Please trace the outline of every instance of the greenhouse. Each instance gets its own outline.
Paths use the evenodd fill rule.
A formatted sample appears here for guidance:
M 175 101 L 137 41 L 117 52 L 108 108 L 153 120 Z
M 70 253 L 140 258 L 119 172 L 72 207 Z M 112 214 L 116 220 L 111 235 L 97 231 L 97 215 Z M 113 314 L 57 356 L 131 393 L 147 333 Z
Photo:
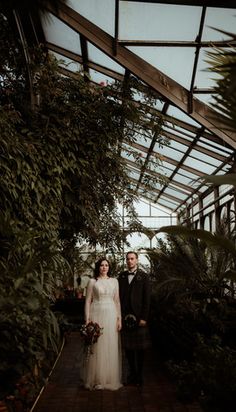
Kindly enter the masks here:
M 1 191 L 0 233 L 1 249 L 0 346 L 0 412 L 89 412 L 93 411 L 150 412 L 233 412 L 235 408 L 236 382 L 236 228 L 235 223 L 236 201 L 235 193 L 236 179 L 236 1 L 206 0 L 173 1 L 141 0 L 0 0 L 0 39 L 1 61 L 0 69 Z M 97 305 L 108 301 L 109 293 L 112 297 L 103 317 L 94 312 Z M 108 342 L 107 333 L 113 314 L 116 319 L 116 330 Z M 89 336 L 88 325 L 98 325 L 97 335 Z

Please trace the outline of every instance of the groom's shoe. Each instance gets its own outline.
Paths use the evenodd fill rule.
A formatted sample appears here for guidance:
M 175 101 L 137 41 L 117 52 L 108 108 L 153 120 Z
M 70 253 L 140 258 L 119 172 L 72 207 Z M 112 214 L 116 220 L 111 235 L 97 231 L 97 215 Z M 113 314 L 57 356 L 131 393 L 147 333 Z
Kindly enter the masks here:
M 142 387 L 143 385 L 143 378 L 141 374 L 138 374 L 136 380 L 136 384 L 138 387 Z

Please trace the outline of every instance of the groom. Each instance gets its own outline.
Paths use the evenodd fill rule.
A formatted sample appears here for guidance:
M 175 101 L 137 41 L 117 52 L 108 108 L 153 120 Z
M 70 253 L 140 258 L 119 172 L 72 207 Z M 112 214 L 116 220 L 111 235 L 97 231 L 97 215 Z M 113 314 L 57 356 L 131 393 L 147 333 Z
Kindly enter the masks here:
M 149 313 L 150 301 L 150 284 L 147 274 L 138 268 L 138 257 L 137 253 L 133 251 L 129 251 L 126 255 L 126 262 L 128 270 L 120 273 L 118 278 L 119 282 L 120 299 L 122 316 L 122 332 L 121 330 L 122 341 L 129 367 L 129 373 L 127 379 L 127 384 L 141 386 L 143 383 L 143 370 L 144 352 L 150 345 L 150 339 L 147 326 L 147 321 Z

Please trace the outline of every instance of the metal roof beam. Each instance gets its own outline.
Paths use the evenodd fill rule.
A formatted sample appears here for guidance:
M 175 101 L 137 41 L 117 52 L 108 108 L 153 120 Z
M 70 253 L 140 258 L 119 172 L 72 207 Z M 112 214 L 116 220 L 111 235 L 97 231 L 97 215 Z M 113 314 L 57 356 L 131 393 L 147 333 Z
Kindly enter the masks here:
M 204 173 L 199 170 L 195 169 L 183 164 L 181 164 L 181 168 L 192 174 L 200 177 L 204 175 Z M 162 161 L 164 161 L 173 165 L 177 167 L 181 163 L 164 155 L 162 157 Z M 144 146 L 134 142 L 133 141 L 132 146 L 140 151 L 143 151 L 144 153 L 148 153 L 148 148 L 147 148 Z M 153 151 L 153 153 L 158 153 L 155 151 Z
M 208 155 L 208 156 L 218 160 L 222 162 L 225 161 L 225 156 L 220 155 L 220 154 L 213 151 L 205 148 L 196 144 L 194 148 L 196 150 L 200 153 L 202 153 Z M 162 134 L 169 139 L 177 142 L 187 146 L 188 147 L 189 147 L 191 143 L 190 141 L 183 138 L 172 133 L 164 131 Z M 232 161 L 229 163 L 232 164 Z M 170 146 L 171 148 L 171 143 Z
M 217 174 L 222 168 L 222 167 L 228 163 L 230 159 L 234 159 L 234 153 L 229 156 L 229 159 L 226 159 L 224 163 L 214 171 L 213 175 L 217 175 Z M 201 195 L 203 199 L 213 190 L 212 187 L 210 187 Z M 184 200 L 174 211 L 177 213 L 178 213 L 178 209 L 186 203 L 187 203 L 187 199 L 188 201 L 190 197 L 191 199 L 191 196 L 187 196 L 189 197 Z M 204 181 L 195 189 L 194 195 L 198 190 L 199 192 L 200 187 L 201 187 L 205 184 Z M 192 204 L 192 208 L 197 202 L 197 201 L 193 201 Z
M 122 1 L 136 2 L 147 3 L 156 3 L 174 5 L 198 6 L 216 7 L 231 8 L 235 8 L 235 0 L 229 0 L 225 1 L 221 0 L 119 0 Z
M 79 63 L 82 65 L 83 63 L 83 57 L 73 52 L 67 50 L 61 47 L 49 42 L 45 42 L 48 49 L 61 55 Z M 122 81 L 124 80 L 124 76 L 112 70 L 100 65 L 99 64 L 88 61 L 87 66 L 91 69 L 98 71 L 101 73 L 106 75 L 117 80 Z M 70 69 L 69 72 L 71 72 Z
M 213 42 L 211 41 L 202 41 L 198 43 L 197 41 L 172 41 L 150 40 L 139 40 L 135 39 L 137 40 L 120 40 L 119 39 L 118 44 L 125 46 L 136 46 L 149 47 L 153 46 L 158 47 L 184 47 L 184 48 L 188 47 L 192 48 L 197 46 L 201 48 L 212 48 L 213 46 Z M 214 41 L 214 47 L 225 48 L 223 47 L 236 46 L 236 42 L 233 38 L 232 40 L 228 39 L 230 40 Z
M 189 186 L 179 182 L 175 180 L 172 180 L 173 184 L 178 187 L 186 191 L 193 193 L 195 190 Z M 141 166 L 135 162 L 132 161 L 128 159 L 125 159 L 126 166 L 127 165 L 131 167 L 127 167 L 129 170 L 134 169 L 140 172 L 141 168 Z M 146 173 L 157 178 L 163 179 L 163 175 L 157 172 L 152 170 L 148 170 Z M 200 193 L 201 192 L 197 193 L 200 194 Z
M 198 134 L 197 134 L 194 139 L 189 146 L 186 152 L 182 158 L 181 161 L 179 161 L 177 166 L 170 177 L 170 182 L 171 182 L 174 176 L 183 165 L 184 162 L 190 153 L 191 151 L 194 147 L 199 137 Z M 156 200 L 157 202 L 159 198 L 167 187 L 169 185 L 165 185 L 160 193 L 157 198 Z M 199 136 L 201 133 L 201 131 L 199 131 Z
M 166 198 L 171 200 L 179 204 L 181 201 L 181 199 L 174 196 L 166 193 L 162 193 L 163 198 Z M 155 193 L 158 194 L 160 193 L 160 190 L 156 189 L 157 188 L 146 186 L 143 182 L 142 184 L 141 182 L 140 187 L 142 187 L 149 190 L 150 191 Z M 131 177 L 130 176 L 130 181 L 137 184 L 137 180 Z M 138 192 L 137 190 L 134 191 Z

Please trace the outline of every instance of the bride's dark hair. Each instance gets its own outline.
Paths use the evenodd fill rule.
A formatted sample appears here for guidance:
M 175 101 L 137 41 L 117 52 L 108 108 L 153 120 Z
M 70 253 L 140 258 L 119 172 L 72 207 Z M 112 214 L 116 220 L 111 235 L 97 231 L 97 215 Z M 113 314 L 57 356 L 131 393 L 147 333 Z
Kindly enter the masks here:
M 99 275 L 99 270 L 102 262 L 105 261 L 107 262 L 109 267 L 107 275 L 110 276 L 111 272 L 110 262 L 109 262 L 107 258 L 103 257 L 101 258 L 95 263 L 94 276 L 95 279 L 98 279 Z

